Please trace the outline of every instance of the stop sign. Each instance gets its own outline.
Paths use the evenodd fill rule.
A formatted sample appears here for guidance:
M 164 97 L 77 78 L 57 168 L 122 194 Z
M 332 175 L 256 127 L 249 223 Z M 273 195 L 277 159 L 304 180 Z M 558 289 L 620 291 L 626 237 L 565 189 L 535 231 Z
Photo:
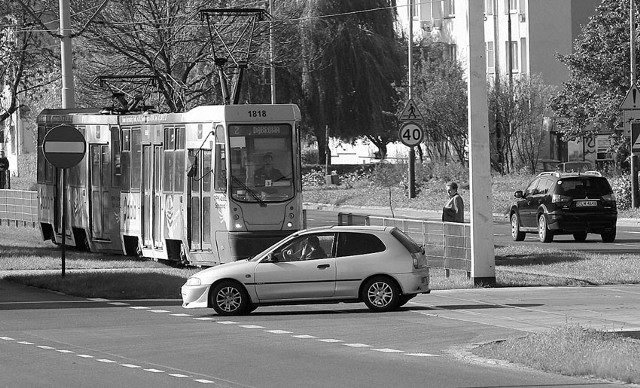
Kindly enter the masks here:
M 68 125 L 60 125 L 51 129 L 45 136 L 42 144 L 44 156 L 49 163 L 56 167 L 64 169 L 72 167 L 78 164 L 83 158 L 86 151 L 86 144 L 84 136 L 75 127 Z

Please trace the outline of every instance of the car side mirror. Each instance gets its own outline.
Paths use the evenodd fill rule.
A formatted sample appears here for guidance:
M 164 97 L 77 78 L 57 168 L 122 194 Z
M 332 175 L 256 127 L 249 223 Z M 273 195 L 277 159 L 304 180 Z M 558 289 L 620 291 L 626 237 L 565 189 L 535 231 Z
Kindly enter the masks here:
M 524 195 L 522 190 L 517 190 L 516 192 L 515 190 L 514 197 L 517 198 L 524 198 Z

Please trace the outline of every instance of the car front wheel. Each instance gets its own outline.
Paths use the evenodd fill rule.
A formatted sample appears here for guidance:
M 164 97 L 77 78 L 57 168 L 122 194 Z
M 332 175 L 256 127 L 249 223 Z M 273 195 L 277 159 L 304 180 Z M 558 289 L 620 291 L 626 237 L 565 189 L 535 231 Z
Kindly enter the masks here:
M 553 236 L 552 232 L 548 229 L 547 222 L 546 218 L 544 214 L 540 214 L 538 220 L 538 230 L 539 238 L 540 242 L 548 243 L 552 241 L 553 241 Z
M 244 313 L 248 310 L 249 302 L 249 297 L 244 287 L 235 282 L 229 281 L 224 281 L 215 286 L 210 295 L 210 301 L 213 308 L 218 314 L 227 316 L 232 315 L 240 315 Z
M 364 286 L 362 298 L 369 309 L 375 312 L 384 312 L 393 310 L 399 307 L 400 301 L 399 289 L 395 282 L 389 278 L 385 277 L 376 277 L 369 280 Z
M 523 241 L 525 238 L 525 233 L 520 230 L 520 222 L 518 213 L 513 213 L 511 216 L 511 232 L 513 241 Z

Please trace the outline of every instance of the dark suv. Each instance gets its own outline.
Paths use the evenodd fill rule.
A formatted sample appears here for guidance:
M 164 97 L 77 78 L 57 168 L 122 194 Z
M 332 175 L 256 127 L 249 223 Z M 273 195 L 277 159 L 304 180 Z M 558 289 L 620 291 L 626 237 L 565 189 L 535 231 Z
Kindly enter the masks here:
M 616 235 L 617 209 L 615 197 L 608 181 L 597 172 L 572 173 L 546 172 L 538 175 L 529 185 L 524 192 L 520 190 L 515 192 L 516 201 L 511 207 L 509 212 L 511 224 L 512 237 L 514 241 L 523 241 L 527 232 L 537 233 L 541 242 L 551 242 L 555 234 L 573 234 L 575 241 L 585 241 L 588 233 L 600 233 L 603 242 L 614 242 Z

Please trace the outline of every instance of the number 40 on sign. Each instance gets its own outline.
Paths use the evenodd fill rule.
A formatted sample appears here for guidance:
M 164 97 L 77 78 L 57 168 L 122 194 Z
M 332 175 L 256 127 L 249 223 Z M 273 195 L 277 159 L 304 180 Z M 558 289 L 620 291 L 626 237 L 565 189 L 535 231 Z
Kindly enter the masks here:
M 399 134 L 399 138 L 402 143 L 408 146 L 412 147 L 417 145 L 421 143 L 423 139 L 424 134 L 422 128 L 417 124 L 413 122 L 404 122 L 400 127 Z

